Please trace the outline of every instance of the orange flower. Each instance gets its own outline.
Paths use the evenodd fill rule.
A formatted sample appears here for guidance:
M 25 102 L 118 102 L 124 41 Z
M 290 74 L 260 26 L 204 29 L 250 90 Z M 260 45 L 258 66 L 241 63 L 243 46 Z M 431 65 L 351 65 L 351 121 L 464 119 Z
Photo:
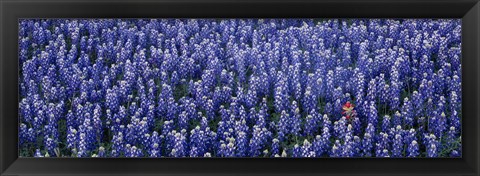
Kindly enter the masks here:
M 348 101 L 348 102 L 345 103 L 347 104 L 343 105 L 343 110 L 346 111 L 352 111 L 354 107 L 354 105 Z
M 354 104 L 353 104 L 348 101 L 348 102 L 345 103 L 342 108 L 343 110 L 342 114 L 345 114 L 346 115 L 346 119 L 348 120 L 350 119 L 353 114 L 354 116 Z

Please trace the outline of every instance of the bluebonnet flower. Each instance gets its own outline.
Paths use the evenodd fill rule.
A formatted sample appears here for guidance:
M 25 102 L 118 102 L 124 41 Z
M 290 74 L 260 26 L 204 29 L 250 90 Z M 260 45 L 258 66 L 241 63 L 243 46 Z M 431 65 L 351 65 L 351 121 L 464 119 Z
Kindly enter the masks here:
M 347 127 L 346 133 L 344 139 L 343 146 L 341 154 L 342 157 L 352 157 L 356 154 L 355 153 L 356 148 L 353 134 L 353 128 L 351 124 L 350 123 Z
M 77 130 L 75 129 L 71 126 L 69 126 L 67 132 L 67 148 L 73 149 L 76 148 L 77 144 L 77 136 L 78 138 Z
M 391 128 L 391 117 L 389 115 L 385 115 L 382 120 L 382 124 L 381 129 L 382 131 L 386 131 Z
M 448 124 L 446 124 L 447 118 L 446 120 L 446 115 L 443 111 L 439 116 L 438 115 L 435 122 L 436 124 L 435 129 L 434 131 L 435 135 L 439 137 L 439 138 L 443 137 L 443 134 L 446 130 L 447 129 L 446 125 Z
M 342 155 L 342 145 L 341 145 L 339 140 L 336 140 L 332 148 L 332 150 L 330 156 L 331 157 L 341 157 Z
M 346 118 L 344 117 L 343 117 L 339 120 L 334 122 L 333 131 L 334 129 L 334 136 L 338 138 L 343 138 L 345 135 L 347 128 L 346 122 Z
M 331 135 L 330 132 L 330 128 L 326 126 L 324 126 L 322 132 L 322 137 L 321 144 L 322 148 L 320 152 L 322 154 L 330 149 L 330 139 Z
M 300 146 L 301 145 L 295 144 L 292 150 L 292 157 L 301 157 L 302 155 L 302 150 Z
M 425 134 L 424 139 L 425 137 L 425 144 L 427 152 L 427 157 L 437 157 L 438 155 L 438 150 L 439 142 L 437 140 L 435 135 L 434 134 L 430 134 L 430 135 Z
M 123 134 L 122 132 L 119 132 L 113 136 L 112 141 L 112 147 L 111 156 L 113 157 L 117 157 L 125 152 L 124 149 L 125 151 L 124 147 L 125 143 L 124 139 Z
M 313 145 L 306 139 L 305 139 L 301 148 L 301 156 L 304 157 L 315 157 L 316 155 L 316 154 L 313 150 Z
M 280 152 L 280 147 L 279 140 L 275 138 L 272 141 L 271 152 L 272 154 L 271 155 L 272 157 L 279 156 Z
M 98 157 L 106 157 L 105 148 L 102 146 L 100 146 L 98 150 Z
M 455 127 L 453 126 L 452 125 L 449 129 L 447 136 L 447 144 L 452 145 L 453 145 L 453 143 L 457 140 L 457 136 L 456 132 L 457 134 Z
M 23 123 L 20 124 L 19 133 L 19 141 L 20 145 L 24 145 L 27 141 L 28 137 L 29 139 L 28 133 L 27 126 Z
M 393 148 L 392 151 L 392 157 L 400 157 L 402 155 L 403 149 L 403 142 L 402 135 L 400 134 L 395 134 L 393 141 L 392 148 Z
M 381 132 L 380 133 L 378 137 L 379 138 L 375 146 L 375 155 L 378 157 L 389 157 L 389 147 L 390 149 L 389 142 L 389 136 L 387 133 Z
M 397 125 L 401 125 L 403 124 L 402 121 L 403 117 L 402 119 L 402 114 L 398 111 L 396 111 L 393 116 L 393 118 L 392 123 L 394 127 L 399 126 Z
M 312 89 L 311 87 L 307 87 L 305 90 L 305 91 L 302 103 L 303 105 L 303 107 L 306 112 L 310 112 L 315 111 L 318 103 L 317 101 L 317 97 L 316 95 L 312 93 Z
M 279 81 L 275 87 L 274 99 L 275 99 L 274 103 L 276 112 L 281 112 L 284 110 L 285 110 L 286 103 L 288 100 L 286 96 L 285 84 L 282 80 L 280 81 Z M 279 77 L 282 76 L 281 74 Z M 280 72 L 279 72 L 280 74 L 282 73 Z
M 234 157 L 235 155 L 236 148 L 235 145 L 235 138 L 231 137 L 233 138 L 229 138 L 228 141 L 229 141 L 227 145 L 226 146 L 225 152 L 224 155 L 226 157 Z
M 417 157 L 419 154 L 419 146 L 416 140 L 413 140 L 409 145 L 407 150 L 408 154 L 407 157 Z
M 406 145 L 409 145 L 412 141 L 417 140 L 417 130 L 416 132 L 415 128 L 411 128 L 410 130 L 406 130 L 402 133 L 404 134 L 403 136 L 404 142 L 402 142 Z
M 327 102 L 324 107 L 324 113 L 330 115 L 334 114 L 333 113 L 333 105 L 329 102 Z
M 264 135 L 266 135 L 261 128 L 257 127 L 254 127 L 253 130 L 253 135 L 249 142 L 249 156 L 259 156 L 260 154 L 260 149 L 262 148 L 263 142 L 263 138 L 267 137 Z
M 422 107 L 424 102 L 422 101 L 424 101 L 421 94 L 420 95 L 418 91 L 413 91 L 412 96 L 412 100 L 411 102 L 413 111 L 413 115 L 416 117 L 421 116 L 424 110 L 424 109 L 420 107 Z M 414 105 L 416 106 L 413 106 Z
M 35 155 L 33 156 L 38 157 L 43 157 L 45 156 L 41 153 L 40 149 L 36 149 Z
M 363 154 L 365 157 L 369 157 L 373 156 L 372 154 L 373 146 L 374 148 L 375 135 L 375 131 L 374 126 L 370 123 L 369 123 L 366 128 L 362 143 L 363 153 Z
M 88 139 L 86 139 L 87 137 L 85 133 L 83 132 L 82 131 L 79 135 L 79 139 L 78 148 L 77 157 L 84 157 L 86 156 L 88 151 L 87 150 L 87 146 L 88 144 L 86 143 Z
M 299 133 L 301 129 L 301 116 L 299 108 L 296 102 L 297 101 L 293 101 L 291 107 L 291 113 L 290 118 L 288 123 L 290 124 L 289 128 L 290 132 L 288 133 L 295 135 L 299 135 Z
M 312 135 L 316 133 L 318 129 L 318 125 L 317 123 L 318 119 L 315 113 L 310 113 L 312 114 L 307 115 L 304 129 L 306 137 Z
M 326 100 L 329 102 L 331 102 L 333 99 L 332 93 L 334 92 L 334 88 L 335 84 L 334 79 L 334 74 L 333 76 L 334 72 L 331 70 L 329 70 L 326 76 Z
M 198 126 L 196 126 L 194 130 L 193 128 L 190 133 L 190 147 L 191 147 L 189 156 L 192 157 L 202 156 L 206 149 L 206 146 L 204 142 L 206 133 Z
M 404 123 L 404 125 L 408 127 L 412 127 L 414 123 L 413 112 L 413 106 L 411 102 L 408 98 L 405 98 L 404 101 L 404 103 L 402 107 L 402 115 Z
M 47 137 L 45 141 L 45 145 L 47 149 L 48 153 L 54 153 L 54 149 L 55 149 L 57 144 L 55 143 L 57 142 L 53 141 L 55 140 L 49 137 Z
M 186 136 L 186 130 L 184 129 L 182 129 L 181 132 L 176 132 L 174 135 L 174 142 L 173 149 L 171 149 L 171 151 L 170 155 L 174 157 L 182 157 L 186 156 L 186 139 L 185 134 Z
M 277 125 L 278 133 L 278 137 L 280 141 L 284 140 L 285 135 L 289 134 L 289 128 L 291 124 L 290 125 L 288 114 L 287 115 L 286 111 L 282 111 L 280 117 L 280 119 Z
M 368 119 L 367 122 L 373 124 L 377 124 L 378 122 L 378 112 L 375 105 L 374 101 L 370 101 L 370 103 L 368 109 L 368 117 L 367 115 Z M 369 104 L 367 103 L 366 103 L 364 104 Z M 367 109 L 366 107 L 365 109 Z
M 248 146 L 248 140 L 246 135 L 247 135 L 244 131 L 240 131 L 237 135 L 237 140 L 235 140 L 236 142 L 235 147 L 236 145 L 236 156 L 240 157 L 244 157 L 247 156 Z
M 450 95 L 450 114 L 451 114 L 449 118 L 448 119 L 448 124 L 449 126 L 453 126 L 457 129 L 460 129 L 460 122 L 458 112 L 459 110 L 457 105 L 455 104 L 459 104 L 458 95 L 454 92 L 456 91 L 452 91 Z
M 130 144 L 126 144 L 126 150 L 125 155 L 128 157 L 141 157 L 143 156 L 142 152 L 143 151 L 135 146 L 131 146 Z
M 375 80 L 376 79 L 371 79 L 369 83 L 368 84 L 367 94 L 366 99 L 369 101 L 374 101 L 376 100 L 377 92 L 377 86 Z

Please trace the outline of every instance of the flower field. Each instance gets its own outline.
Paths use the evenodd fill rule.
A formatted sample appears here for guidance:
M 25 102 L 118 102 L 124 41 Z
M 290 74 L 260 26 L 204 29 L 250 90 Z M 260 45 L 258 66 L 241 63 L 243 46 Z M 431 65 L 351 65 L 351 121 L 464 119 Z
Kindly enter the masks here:
M 19 23 L 19 157 L 362 157 L 462 157 L 461 131 L 461 79 L 461 19 L 47 19 L 21 19 Z

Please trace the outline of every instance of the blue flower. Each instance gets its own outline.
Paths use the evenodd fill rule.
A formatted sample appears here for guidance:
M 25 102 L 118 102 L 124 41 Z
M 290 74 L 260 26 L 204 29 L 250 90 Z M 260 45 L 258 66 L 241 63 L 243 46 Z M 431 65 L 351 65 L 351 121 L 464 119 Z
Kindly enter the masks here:
M 19 106 L 18 143 L 20 156 L 52 157 L 316 157 L 461 157 L 462 112 L 461 19 L 334 19 L 319 21 L 312 19 L 106 19 L 21 19 L 19 23 L 18 49 L 19 65 Z

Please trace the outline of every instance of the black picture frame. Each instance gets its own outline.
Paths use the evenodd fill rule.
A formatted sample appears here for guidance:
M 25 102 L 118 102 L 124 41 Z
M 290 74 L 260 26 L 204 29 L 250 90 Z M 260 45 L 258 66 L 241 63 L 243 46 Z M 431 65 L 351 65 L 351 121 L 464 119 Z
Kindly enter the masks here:
M 466 175 L 479 175 L 480 143 L 480 93 L 480 4 L 478 0 L 296 0 L 142 0 L 36 0 L 0 0 L 0 7 L 0 127 L 0 175 L 205 175 Z M 17 138 L 18 134 L 18 51 L 18 18 L 24 18 L 301 18 L 313 18 L 462 18 L 462 85 L 462 112 L 463 158 L 403 158 L 399 159 L 389 158 L 239 158 L 125 158 L 18 158 Z

